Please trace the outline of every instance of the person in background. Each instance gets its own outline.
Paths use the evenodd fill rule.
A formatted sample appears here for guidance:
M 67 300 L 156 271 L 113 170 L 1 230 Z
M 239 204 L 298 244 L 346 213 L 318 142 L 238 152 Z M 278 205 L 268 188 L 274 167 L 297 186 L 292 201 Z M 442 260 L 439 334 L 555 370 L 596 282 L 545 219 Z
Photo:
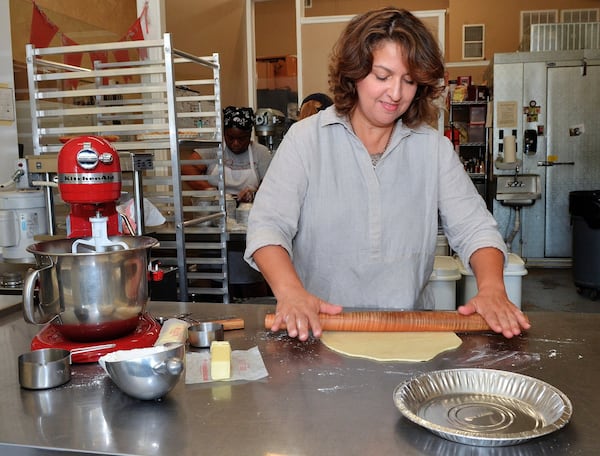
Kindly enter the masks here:
M 245 258 L 248 263 L 261 271 L 271 288 L 277 301 L 273 332 L 286 327 L 289 335 L 306 341 L 311 331 L 316 338 L 322 334 L 318 313 L 337 314 L 345 308 L 433 309 L 433 292 L 426 286 L 432 273 L 438 229 L 438 213 L 450 246 L 473 271 L 477 282 L 478 294 L 458 310 L 463 315 L 479 313 L 493 330 L 509 338 L 530 327 L 527 317 L 508 299 L 503 280 L 503 266 L 507 258 L 506 246 L 491 215 L 448 140 L 431 127 L 439 117 L 439 106 L 436 101 L 443 89 L 444 65 L 437 41 L 420 20 L 406 10 L 389 7 L 364 13 L 351 20 L 335 44 L 329 67 L 330 90 L 334 97 L 335 105 L 293 125 L 284 138 L 262 184 L 249 217 Z
M 182 175 L 206 175 L 208 168 L 207 164 L 198 163 L 196 164 L 183 164 L 181 167 L 181 171 Z M 205 180 L 186 180 L 184 183 L 184 189 L 201 190 L 205 190 L 214 189 L 215 187 L 212 182 Z M 203 156 L 195 149 L 191 151 L 185 150 L 181 151 L 180 160 L 202 160 Z
M 323 93 L 313 93 L 304 98 L 304 100 L 302 101 L 299 113 L 298 120 L 301 120 L 329 107 L 329 106 L 333 105 L 333 100 L 327 95 Z
M 238 202 L 250 202 L 254 200 L 254 195 L 262 180 L 271 161 L 271 154 L 268 148 L 257 142 L 253 142 L 251 139 L 255 116 L 252 108 L 228 106 L 223 112 L 223 129 L 224 145 L 223 156 L 225 191 L 237 197 Z M 195 174 L 206 174 L 215 175 L 219 172 L 215 165 L 208 169 L 205 165 L 184 165 L 181 172 L 186 175 Z M 212 183 L 205 181 L 186 181 L 194 190 L 202 190 L 213 187 Z M 190 160 L 197 160 L 203 158 L 197 150 L 190 155 Z

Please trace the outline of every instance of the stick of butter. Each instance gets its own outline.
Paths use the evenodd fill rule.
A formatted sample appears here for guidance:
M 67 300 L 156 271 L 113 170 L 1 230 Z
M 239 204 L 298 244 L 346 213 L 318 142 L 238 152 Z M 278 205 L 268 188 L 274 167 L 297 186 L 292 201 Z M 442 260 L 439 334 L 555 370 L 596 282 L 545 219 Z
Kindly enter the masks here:
M 169 343 L 185 343 L 188 337 L 187 330 L 190 325 L 189 322 L 174 318 L 170 318 L 163 324 L 158 337 L 154 345 L 157 346 Z
M 229 341 L 212 341 L 210 349 L 211 359 L 211 376 L 212 380 L 220 380 L 229 379 L 231 375 L 231 347 Z

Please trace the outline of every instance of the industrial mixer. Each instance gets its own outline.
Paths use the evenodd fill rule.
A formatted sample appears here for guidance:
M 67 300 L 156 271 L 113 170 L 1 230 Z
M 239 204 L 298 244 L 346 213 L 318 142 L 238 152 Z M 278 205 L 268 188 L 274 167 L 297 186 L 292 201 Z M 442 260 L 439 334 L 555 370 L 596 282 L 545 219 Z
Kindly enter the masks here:
M 89 347 L 91 351 L 78 358 L 83 361 L 94 361 L 101 355 L 118 349 L 144 347 L 152 344 L 158 335 L 158 324 L 145 313 L 148 296 L 148 279 L 151 248 L 159 244 L 155 239 L 143 236 L 123 236 L 121 218 L 116 208 L 121 192 L 121 172 L 119 156 L 115 148 L 105 139 L 93 136 L 83 136 L 68 140 L 59 152 L 57 160 L 58 188 L 63 200 L 71 206 L 67 219 L 67 239 L 58 239 L 29 245 L 26 250 L 35 256 L 36 267 L 28 272 L 23 287 L 23 304 L 25 321 L 45 326 L 32 342 L 32 349 L 55 347 L 72 350 Z M 37 301 L 33 298 L 37 289 Z
M 277 148 L 283 137 L 285 131 L 286 121 L 285 115 L 281 111 L 270 108 L 261 108 L 256 111 L 255 120 L 255 131 L 260 143 L 268 147 L 271 152 L 274 152 Z
M 100 217 L 106 218 L 106 230 L 108 235 L 118 235 L 122 234 L 119 214 L 116 209 L 121 190 L 121 170 L 119 156 L 115 148 L 105 139 L 93 136 L 83 136 L 70 139 L 64 144 L 58 155 L 58 186 L 63 201 L 70 205 L 70 213 L 67 218 L 67 233 L 70 238 L 78 238 L 92 235 L 92 226 L 91 218 Z

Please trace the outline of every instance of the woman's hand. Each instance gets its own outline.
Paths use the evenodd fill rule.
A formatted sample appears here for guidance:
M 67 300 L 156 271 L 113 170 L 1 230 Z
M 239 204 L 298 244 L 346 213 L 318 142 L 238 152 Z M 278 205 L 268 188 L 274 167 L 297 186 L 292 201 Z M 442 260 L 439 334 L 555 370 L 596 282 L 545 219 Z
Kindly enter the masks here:
M 480 314 L 485 320 L 493 331 L 503 334 L 507 338 L 511 338 L 520 334 L 531 327 L 528 319 L 519 308 L 514 305 L 508 298 L 504 289 L 500 290 L 495 290 L 485 289 L 479 291 L 477 295 L 470 300 L 465 305 L 458 307 L 458 312 L 463 315 L 469 315 L 475 313 Z
M 274 332 L 286 328 L 290 337 L 297 337 L 302 341 L 307 340 L 311 330 L 315 337 L 320 337 L 322 332 L 318 314 L 323 313 L 333 315 L 342 312 L 342 306 L 331 304 L 309 293 L 304 287 L 297 275 L 287 251 L 283 247 L 276 245 L 268 245 L 254 251 L 253 257 L 261 272 L 270 286 L 277 300 L 275 319 L 270 330 Z
M 494 248 L 481 248 L 472 254 L 470 260 L 471 267 L 476 277 L 478 289 L 478 294 L 458 309 L 459 313 L 466 315 L 477 313 L 483 317 L 494 332 L 501 333 L 507 338 L 511 338 L 530 328 L 531 326 L 526 316 L 509 300 L 505 288 L 503 274 L 503 266 L 504 258 L 502 252 Z
M 270 329 L 274 332 L 286 328 L 289 336 L 293 338 L 296 337 L 301 341 L 307 340 L 311 330 L 315 337 L 320 337 L 322 332 L 318 314 L 323 313 L 334 315 L 342 312 L 342 306 L 331 304 L 309 293 L 302 288 L 292 290 L 288 290 L 284 297 L 278 297 L 274 323 Z

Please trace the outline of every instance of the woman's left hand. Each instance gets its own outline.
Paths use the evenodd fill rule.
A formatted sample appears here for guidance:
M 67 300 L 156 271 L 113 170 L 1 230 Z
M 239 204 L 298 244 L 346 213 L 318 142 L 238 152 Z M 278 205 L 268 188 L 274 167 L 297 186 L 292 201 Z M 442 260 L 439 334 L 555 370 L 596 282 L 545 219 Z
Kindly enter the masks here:
M 475 313 L 480 314 L 486 321 L 492 330 L 503 335 L 507 338 L 511 338 L 520 334 L 531 327 L 527 316 L 509 300 L 504 289 L 500 290 L 484 290 L 477 292 L 479 293 L 464 305 L 458 308 L 458 312 L 463 315 L 469 315 Z
M 506 292 L 503 275 L 503 264 L 504 258 L 502 252 L 492 247 L 477 249 L 471 256 L 470 263 L 477 281 L 478 293 L 464 305 L 458 308 L 458 312 L 464 315 L 478 313 L 484 318 L 492 330 L 503 335 L 507 338 L 511 338 L 530 328 L 531 326 L 527 317 L 509 299 Z

